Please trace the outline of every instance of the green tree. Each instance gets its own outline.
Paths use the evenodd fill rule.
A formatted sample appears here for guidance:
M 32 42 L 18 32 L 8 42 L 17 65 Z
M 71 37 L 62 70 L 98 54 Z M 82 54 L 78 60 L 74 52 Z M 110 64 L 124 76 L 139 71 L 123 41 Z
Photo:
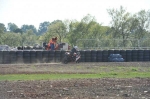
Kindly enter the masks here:
M 42 34 L 47 32 L 48 28 L 48 27 L 50 24 L 50 22 L 46 21 L 42 23 L 40 23 L 38 31 L 38 35 L 42 35 Z
M 2 36 L 4 33 L 5 31 L 6 33 L 6 28 L 4 24 L 2 23 L 0 23 L 0 43 L 1 45 L 3 41 Z
M 56 36 L 57 38 L 58 36 L 58 42 L 60 42 L 60 44 L 65 37 L 67 33 L 66 27 L 64 23 L 61 21 L 56 21 L 54 22 L 49 26 L 48 30 L 47 34 L 48 33 L 50 37 Z
M 13 31 L 13 32 L 17 33 L 21 33 L 22 35 L 23 31 L 19 28 L 18 28 Z
M 131 17 L 130 13 L 128 13 L 121 5 L 119 10 L 115 9 L 109 9 L 107 10 L 112 19 L 111 23 L 112 27 L 111 25 L 112 29 L 111 27 L 112 33 L 112 37 L 116 39 L 121 39 L 123 40 L 122 44 L 119 45 L 123 45 L 125 47 L 127 43 L 127 40 L 125 39 L 128 39 L 130 35 L 131 31 L 130 33 L 131 21 Z
M 148 33 L 149 25 L 150 27 L 150 23 L 149 16 L 150 18 L 148 10 L 147 12 L 144 10 L 142 10 L 138 12 L 139 13 L 134 14 L 133 18 L 134 18 L 132 23 L 135 23 L 131 26 L 133 26 L 132 30 L 132 34 L 133 33 L 135 38 L 137 39 L 141 39 Z
M 22 34 L 22 41 L 24 46 L 32 46 L 36 43 L 40 43 L 37 41 L 37 37 L 34 33 L 33 30 L 29 29 L 31 30 L 27 30 L 27 32 Z
M 21 45 L 21 39 L 22 41 L 21 34 L 11 32 L 7 32 L 3 34 L 1 38 L 2 40 L 1 44 L 6 45 L 4 44 L 11 46 L 17 46 Z
M 4 24 L 2 23 L 0 23 L 0 33 L 2 33 L 6 32 L 6 28 Z
M 72 21 L 69 26 L 69 30 L 67 36 L 67 38 L 68 40 L 71 45 L 71 46 L 76 45 L 78 38 L 79 40 L 82 36 L 82 33 L 78 31 L 78 28 L 80 23 L 77 21 Z
M 71 21 L 70 25 L 69 26 L 69 32 L 67 36 L 69 41 L 73 47 L 73 45 L 77 45 L 81 47 L 93 47 L 91 46 L 95 47 L 98 46 L 98 39 L 102 37 L 103 36 L 105 32 L 102 32 L 102 28 L 101 24 L 97 23 L 95 18 L 89 14 L 88 15 L 82 18 L 81 22 L 75 21 Z
M 33 33 L 37 35 L 37 30 L 34 25 L 23 25 L 22 24 L 21 29 L 25 34 L 28 30 L 32 30 L 33 32 Z
M 8 23 L 8 25 L 7 29 L 11 32 L 12 32 L 18 28 L 18 26 L 16 24 L 12 23 Z

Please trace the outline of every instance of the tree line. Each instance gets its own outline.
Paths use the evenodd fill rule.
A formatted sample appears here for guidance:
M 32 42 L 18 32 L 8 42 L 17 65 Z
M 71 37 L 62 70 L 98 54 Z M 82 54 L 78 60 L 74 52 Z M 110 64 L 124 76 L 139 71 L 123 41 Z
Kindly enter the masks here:
M 94 41 L 98 40 L 108 40 L 108 42 L 103 42 L 103 44 L 99 46 L 117 46 L 114 44 L 116 44 L 114 40 L 112 39 L 118 39 L 122 41 L 120 46 L 134 46 L 129 43 L 133 42 L 135 41 L 128 41 L 131 40 L 136 39 L 145 41 L 142 44 L 146 43 L 150 41 L 150 30 L 150 11 L 148 10 L 149 11 L 142 10 L 136 13 L 132 14 L 128 12 L 127 11 L 124 7 L 120 6 L 120 8 L 118 9 L 107 9 L 107 11 L 111 18 L 110 26 L 103 26 L 103 24 L 97 22 L 94 16 L 88 14 L 79 21 L 75 20 L 63 20 L 65 21 L 59 20 L 55 20 L 51 22 L 46 21 L 42 23 L 41 22 L 38 29 L 36 29 L 34 25 L 22 25 L 20 29 L 16 24 L 12 23 L 8 23 L 8 27 L 6 28 L 4 24 L 0 22 L 0 45 L 5 44 L 12 46 L 32 45 L 37 43 L 44 42 L 49 42 L 49 40 L 53 37 L 58 37 L 58 41 L 59 43 L 66 42 L 70 44 L 71 46 L 75 45 L 79 45 L 82 47 L 86 47 L 87 45 L 92 46 L 98 46 L 97 42 Z M 90 41 L 84 41 L 84 39 L 88 39 Z

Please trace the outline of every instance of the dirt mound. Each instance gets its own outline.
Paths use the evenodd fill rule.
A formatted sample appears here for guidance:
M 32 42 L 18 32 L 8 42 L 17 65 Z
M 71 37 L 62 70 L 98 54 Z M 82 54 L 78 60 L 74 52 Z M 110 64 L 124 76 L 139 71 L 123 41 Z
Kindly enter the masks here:
M 1 99 L 149 99 L 150 97 L 150 79 L 148 78 L 144 78 L 124 79 L 116 79 L 107 78 L 103 79 L 78 79 L 55 81 L 20 81 L 10 82 L 6 81 L 0 82 L 0 93 Z

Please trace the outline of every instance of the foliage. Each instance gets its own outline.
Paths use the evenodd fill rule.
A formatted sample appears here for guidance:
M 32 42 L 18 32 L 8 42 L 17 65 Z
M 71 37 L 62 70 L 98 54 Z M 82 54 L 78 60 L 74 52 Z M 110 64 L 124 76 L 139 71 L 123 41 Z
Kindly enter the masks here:
M 16 24 L 12 23 L 8 23 L 8 28 L 7 26 L 8 31 L 12 32 L 18 28 L 18 26 Z
M 22 25 L 21 29 L 25 34 L 28 30 L 32 30 L 34 34 L 37 34 L 37 31 L 34 25 Z
M 133 22 L 135 23 L 134 26 L 133 30 L 132 28 L 132 33 L 134 33 L 134 37 L 137 39 L 141 39 L 149 32 L 147 31 L 150 27 L 150 23 L 149 16 L 150 13 L 145 11 L 146 10 L 142 10 L 140 11 L 136 14 L 134 14 L 133 18 L 134 18 Z
M 16 29 L 12 32 L 17 33 L 21 33 L 22 34 L 23 33 L 22 29 L 18 28 Z
M 1 37 L 1 39 L 0 37 L 1 41 L 0 44 L 5 45 L 13 46 L 17 46 L 22 45 L 20 43 L 22 39 L 21 40 L 21 35 L 17 33 L 7 32 L 8 33 L 4 33 Z
M 0 23 L 0 33 L 2 33 L 6 32 L 6 28 L 4 24 L 2 23 Z
M 124 40 L 122 45 L 125 47 L 127 42 L 126 43 L 126 39 L 128 39 L 130 34 L 130 25 L 131 27 L 130 20 L 131 16 L 130 13 L 126 12 L 126 10 L 121 6 L 119 10 L 115 9 L 109 9 L 107 10 L 112 19 L 111 23 L 112 25 L 112 32 L 113 30 L 112 37 L 115 38 L 122 39 Z
M 61 21 L 59 20 L 55 20 L 57 21 L 54 21 L 49 25 L 47 33 L 44 34 L 41 38 L 42 41 L 46 41 L 47 42 L 53 37 L 58 37 L 58 42 L 61 43 L 62 41 L 66 36 L 67 32 L 65 24 Z
M 72 46 L 77 45 L 84 48 L 89 47 L 138 47 L 140 42 L 140 47 L 141 46 L 145 46 L 143 47 L 150 46 L 149 44 L 148 44 L 150 35 L 150 11 L 148 11 L 142 10 L 134 14 L 132 14 L 126 11 L 126 9 L 121 6 L 120 5 L 120 9 L 107 9 L 108 13 L 112 19 L 110 25 L 112 26 L 104 26 L 96 21 L 95 17 L 89 14 L 88 14 L 81 19 L 81 21 L 73 20 L 64 20 L 66 21 L 59 20 L 55 20 L 51 23 L 47 21 L 40 23 L 38 31 L 37 30 L 34 25 L 26 25 L 24 24 L 20 29 L 16 24 L 12 23 L 8 23 L 7 31 L 5 25 L 2 23 L 0 23 L 0 44 L 7 44 L 11 46 L 16 46 L 21 45 L 19 46 L 26 45 L 31 45 L 34 43 L 42 42 L 46 42 L 48 43 L 51 38 L 54 37 L 58 37 L 58 43 L 66 42 L 70 45 Z M 141 42 L 136 41 L 138 40 Z
M 127 47 L 130 46 L 129 43 L 128 39 L 142 39 L 148 32 L 147 30 L 149 26 L 149 22 L 150 22 L 148 19 L 148 15 L 149 13 L 144 10 L 142 10 L 136 14 L 132 15 L 128 12 L 121 6 L 119 10 L 117 9 L 109 9 L 107 10 L 112 19 L 111 23 L 112 27 L 111 25 L 112 34 L 111 34 L 113 38 L 117 39 L 121 39 L 123 40 L 122 43 L 119 44 L 123 46 L 123 47 Z
M 51 23 L 46 21 L 42 23 L 41 22 L 38 30 L 38 35 L 41 35 L 47 32 L 48 28 L 48 27 L 50 24 Z
M 23 33 L 22 37 L 22 41 L 24 46 L 32 46 L 37 43 L 39 43 L 37 40 L 37 36 L 34 34 L 33 29 L 32 31 L 31 29 L 26 32 L 28 33 Z

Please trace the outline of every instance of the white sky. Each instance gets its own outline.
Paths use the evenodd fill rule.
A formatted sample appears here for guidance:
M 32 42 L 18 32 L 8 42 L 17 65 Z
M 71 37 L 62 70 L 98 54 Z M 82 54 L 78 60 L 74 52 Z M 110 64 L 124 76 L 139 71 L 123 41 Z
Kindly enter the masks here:
M 111 19 L 107 11 L 107 9 L 117 8 L 118 10 L 121 5 L 130 13 L 135 13 L 141 10 L 145 9 L 146 11 L 149 10 L 150 10 L 150 0 L 0 0 L 0 23 L 4 23 L 6 27 L 9 22 L 14 23 L 20 28 L 23 24 L 32 25 L 33 25 L 38 29 L 40 23 L 47 21 L 51 22 L 58 19 L 63 21 L 66 19 L 72 20 L 75 19 L 79 21 L 85 16 L 88 14 L 89 14 L 96 17 L 97 22 L 102 23 L 104 24 L 102 25 L 109 25 L 109 23 Z

